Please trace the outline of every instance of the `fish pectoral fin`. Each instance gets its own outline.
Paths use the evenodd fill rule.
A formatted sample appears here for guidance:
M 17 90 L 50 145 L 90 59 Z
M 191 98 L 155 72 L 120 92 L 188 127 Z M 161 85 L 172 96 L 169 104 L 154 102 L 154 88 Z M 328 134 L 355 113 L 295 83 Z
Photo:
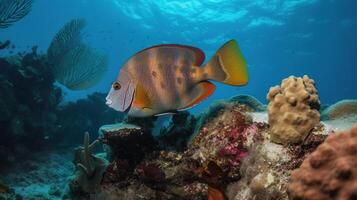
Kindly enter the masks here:
M 198 83 L 188 94 L 190 98 L 189 97 L 189 101 L 183 103 L 183 105 L 177 110 L 183 110 L 188 109 L 196 105 L 201 102 L 207 98 L 213 93 L 215 89 L 215 85 L 208 81 L 205 81 Z
M 135 95 L 134 97 L 133 104 L 137 107 L 143 109 L 147 108 L 148 109 L 152 109 L 152 102 L 149 96 L 144 87 L 139 84 L 138 83 L 135 91 Z

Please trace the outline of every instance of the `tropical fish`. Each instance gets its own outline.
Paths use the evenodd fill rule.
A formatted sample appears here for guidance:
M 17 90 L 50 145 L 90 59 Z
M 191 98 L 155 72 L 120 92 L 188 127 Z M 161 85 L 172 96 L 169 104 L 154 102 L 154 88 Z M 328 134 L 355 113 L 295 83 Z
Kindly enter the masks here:
M 106 98 L 106 104 L 110 107 L 118 111 L 127 112 L 129 116 L 142 117 L 172 113 L 193 107 L 211 95 L 215 89 L 215 85 L 208 80 L 212 80 L 231 85 L 239 86 L 247 84 L 248 80 L 247 66 L 245 61 L 235 40 L 230 40 L 222 46 L 210 60 L 201 67 L 206 55 L 199 49 L 194 47 L 175 44 L 160 45 L 151 47 L 143 50 L 137 53 L 128 60 L 121 69 Z

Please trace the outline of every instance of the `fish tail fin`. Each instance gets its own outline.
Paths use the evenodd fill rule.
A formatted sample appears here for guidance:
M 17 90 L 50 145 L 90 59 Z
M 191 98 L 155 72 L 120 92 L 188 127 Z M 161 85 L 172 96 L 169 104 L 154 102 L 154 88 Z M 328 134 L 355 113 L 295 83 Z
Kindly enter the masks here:
M 202 80 L 213 80 L 227 84 L 232 85 L 238 86 L 247 84 L 248 80 L 248 74 L 247 65 L 243 56 L 236 41 L 234 40 L 230 40 L 221 47 L 212 58 L 204 67 L 202 71 Z

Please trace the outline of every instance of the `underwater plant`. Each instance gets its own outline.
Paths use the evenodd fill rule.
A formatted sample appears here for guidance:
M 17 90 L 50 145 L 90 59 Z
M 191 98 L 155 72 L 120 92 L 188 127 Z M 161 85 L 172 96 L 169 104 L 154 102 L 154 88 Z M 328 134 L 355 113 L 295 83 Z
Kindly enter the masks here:
M 107 69 L 108 64 L 108 60 L 107 56 L 92 48 L 82 41 L 82 30 L 86 25 L 86 21 L 83 19 L 74 19 L 67 23 L 56 35 L 53 39 L 47 52 L 49 61 L 52 66 L 52 70 L 56 80 L 71 90 L 79 90 L 86 89 L 93 86 L 100 81 Z
M 31 10 L 33 0 L 0 0 L 0 28 L 8 28 L 9 26 L 25 17 Z

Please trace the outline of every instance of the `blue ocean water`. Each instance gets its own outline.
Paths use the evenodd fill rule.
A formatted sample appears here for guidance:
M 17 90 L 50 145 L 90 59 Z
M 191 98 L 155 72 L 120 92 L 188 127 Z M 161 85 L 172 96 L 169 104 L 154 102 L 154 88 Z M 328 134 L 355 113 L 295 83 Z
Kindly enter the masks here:
M 67 22 L 75 18 L 85 18 L 88 23 L 85 33 L 85 40 L 92 46 L 101 50 L 110 57 L 109 69 L 104 78 L 99 84 L 90 89 L 78 92 L 67 90 L 65 98 L 69 101 L 81 98 L 96 91 L 107 92 L 116 76 L 121 66 L 130 56 L 144 48 L 157 44 L 172 43 L 189 45 L 201 48 L 206 54 L 206 60 L 224 43 L 230 39 L 237 40 L 247 61 L 249 70 L 249 85 L 242 87 L 234 87 L 216 83 L 217 87 L 215 93 L 208 99 L 191 110 L 195 112 L 201 110 L 217 99 L 226 98 L 239 94 L 251 94 L 265 103 L 265 97 L 270 87 L 279 84 L 282 79 L 291 75 L 300 76 L 307 74 L 316 81 L 317 86 L 322 103 L 333 103 L 342 99 L 357 98 L 356 82 L 355 78 L 357 74 L 357 15 L 356 10 L 357 2 L 352 0 L 291 0 L 287 1 L 277 0 L 204 0 L 87 0 L 35 0 L 31 11 L 26 17 L 9 28 L 0 30 L 0 38 L 11 40 L 16 46 L 16 51 L 29 49 L 34 45 L 38 45 L 40 51 L 45 52 L 57 31 Z M 2 56 L 8 52 L 1 52 Z

